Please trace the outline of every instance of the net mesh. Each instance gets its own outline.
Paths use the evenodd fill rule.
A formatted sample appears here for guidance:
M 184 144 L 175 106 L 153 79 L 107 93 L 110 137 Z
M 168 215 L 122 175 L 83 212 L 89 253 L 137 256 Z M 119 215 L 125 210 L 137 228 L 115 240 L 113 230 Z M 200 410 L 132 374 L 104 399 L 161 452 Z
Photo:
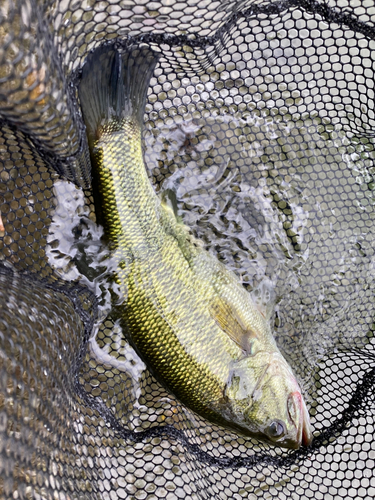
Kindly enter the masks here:
M 12 2 L 3 0 L 0 11 L 0 451 L 0 499 L 257 499 L 321 499 L 374 498 L 374 359 L 374 157 L 374 6 L 369 1 L 216 1 L 108 1 Z M 89 51 L 114 38 L 148 45 L 162 53 L 148 91 L 143 138 L 145 161 L 151 181 L 159 195 L 175 191 L 180 216 L 205 246 L 238 275 L 245 287 L 261 299 L 264 281 L 272 283 L 277 299 L 273 321 L 277 343 L 300 379 L 310 411 L 315 438 L 311 447 L 289 452 L 235 434 L 209 423 L 182 405 L 155 380 L 130 345 L 118 322 L 111 315 L 111 257 L 96 223 L 88 149 L 77 97 L 80 70 Z

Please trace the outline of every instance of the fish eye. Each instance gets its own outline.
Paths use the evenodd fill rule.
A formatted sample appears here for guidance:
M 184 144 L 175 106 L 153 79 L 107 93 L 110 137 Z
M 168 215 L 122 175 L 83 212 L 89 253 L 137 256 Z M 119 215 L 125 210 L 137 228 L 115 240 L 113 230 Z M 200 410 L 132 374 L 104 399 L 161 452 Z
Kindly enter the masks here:
M 274 421 L 269 425 L 267 429 L 267 433 L 271 439 L 272 438 L 276 439 L 285 435 L 286 434 L 286 430 L 285 426 L 282 422 L 278 421 Z

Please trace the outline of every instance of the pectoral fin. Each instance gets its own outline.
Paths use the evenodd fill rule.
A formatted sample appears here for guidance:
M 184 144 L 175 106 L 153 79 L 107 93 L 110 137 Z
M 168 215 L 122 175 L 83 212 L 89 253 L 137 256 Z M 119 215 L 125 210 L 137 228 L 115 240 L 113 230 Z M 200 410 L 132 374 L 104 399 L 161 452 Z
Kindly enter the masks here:
M 245 326 L 235 310 L 226 300 L 220 297 L 216 297 L 215 302 L 210 305 L 210 314 L 218 326 L 248 355 L 254 355 L 254 341 L 258 339 L 255 331 Z

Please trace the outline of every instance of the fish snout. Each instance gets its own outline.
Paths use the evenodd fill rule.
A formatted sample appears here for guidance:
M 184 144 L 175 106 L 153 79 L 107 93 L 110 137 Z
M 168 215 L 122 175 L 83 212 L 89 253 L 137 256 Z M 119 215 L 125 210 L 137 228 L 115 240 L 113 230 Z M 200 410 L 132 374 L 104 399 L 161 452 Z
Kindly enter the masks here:
M 287 402 L 287 407 L 289 416 L 296 430 L 295 447 L 299 448 L 301 444 L 308 446 L 311 442 L 313 437 L 311 427 L 309 414 L 302 394 L 298 391 L 293 391 L 289 396 Z

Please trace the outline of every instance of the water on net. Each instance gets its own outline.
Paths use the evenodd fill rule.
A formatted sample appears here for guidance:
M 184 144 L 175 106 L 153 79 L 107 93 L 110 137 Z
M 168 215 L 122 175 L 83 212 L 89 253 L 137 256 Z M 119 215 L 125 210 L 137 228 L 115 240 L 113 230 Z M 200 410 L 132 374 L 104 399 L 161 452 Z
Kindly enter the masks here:
M 254 299 L 275 310 L 271 317 L 275 339 L 300 380 L 313 414 L 319 413 L 319 361 L 324 357 L 346 349 L 364 346 L 370 338 L 375 306 L 370 299 L 374 293 L 374 189 L 372 160 L 375 154 L 372 142 L 345 134 L 316 113 L 295 119 L 288 113 L 251 112 L 240 114 L 221 113 L 218 109 L 204 119 L 188 118 L 158 127 L 146 121 L 144 136 L 145 159 L 151 181 L 162 199 L 176 199 L 177 213 L 205 247 L 235 273 Z M 48 256 L 50 264 L 64 280 L 79 280 L 100 297 L 100 315 L 96 331 L 90 341 L 91 364 L 96 362 L 112 367 L 128 393 L 121 407 L 121 420 L 126 427 L 140 430 L 164 421 L 169 412 L 174 423 L 173 413 L 187 415 L 193 429 L 203 426 L 190 411 L 182 407 L 160 388 L 161 394 L 150 398 L 150 410 L 140 388 L 141 381 L 149 376 L 146 367 L 129 344 L 119 324 L 111 322 L 111 296 L 125 301 L 110 279 L 116 266 L 103 239 L 103 229 L 95 223 L 94 206 L 74 184 L 59 180 L 54 186 L 57 203 L 48 237 Z M 94 396 L 99 379 L 90 380 Z M 155 413 L 155 405 L 160 408 L 160 419 Z

